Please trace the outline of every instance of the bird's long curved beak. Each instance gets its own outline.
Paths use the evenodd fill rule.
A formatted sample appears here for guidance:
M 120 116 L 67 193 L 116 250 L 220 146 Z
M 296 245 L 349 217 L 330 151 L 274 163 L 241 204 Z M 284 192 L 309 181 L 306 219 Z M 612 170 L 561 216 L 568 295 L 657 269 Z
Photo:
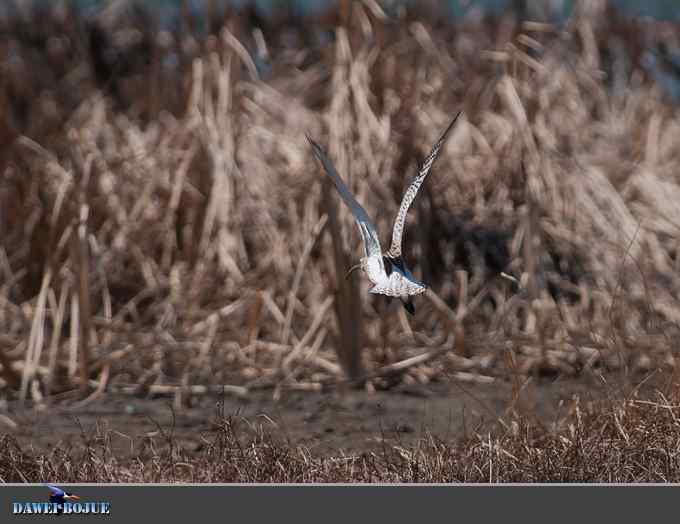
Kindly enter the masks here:
M 506 272 L 502 272 L 501 271 L 500 276 L 505 279 L 515 283 L 519 285 L 521 285 L 520 279 L 519 279 L 513 275 Z
M 76 495 L 65 495 L 64 498 L 65 500 L 70 501 L 74 500 L 72 501 L 80 500 L 80 497 Z
M 345 280 L 347 280 L 353 272 L 361 267 L 361 263 L 358 263 L 351 267 L 345 276 Z

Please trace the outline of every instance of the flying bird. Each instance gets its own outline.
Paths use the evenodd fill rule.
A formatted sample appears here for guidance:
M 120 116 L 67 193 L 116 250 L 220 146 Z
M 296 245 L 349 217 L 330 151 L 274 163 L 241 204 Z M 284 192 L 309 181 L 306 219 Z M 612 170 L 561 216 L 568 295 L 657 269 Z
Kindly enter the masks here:
M 431 151 L 420 166 L 417 174 L 405 192 L 394 222 L 391 246 L 387 252 L 382 251 L 376 229 L 365 210 L 354 198 L 338 174 L 324 150 L 308 136 L 313 152 L 334 184 L 345 203 L 350 209 L 358 225 L 363 242 L 365 256 L 348 271 L 346 278 L 356 269 L 362 269 L 367 275 L 373 286 L 369 289 L 370 293 L 399 298 L 406 309 L 411 315 L 415 314 L 415 307 L 411 297 L 426 291 L 427 285 L 415 279 L 402 259 L 402 240 L 405 221 L 408 210 L 437 157 L 449 133 L 460 115 L 459 111 L 434 145 Z

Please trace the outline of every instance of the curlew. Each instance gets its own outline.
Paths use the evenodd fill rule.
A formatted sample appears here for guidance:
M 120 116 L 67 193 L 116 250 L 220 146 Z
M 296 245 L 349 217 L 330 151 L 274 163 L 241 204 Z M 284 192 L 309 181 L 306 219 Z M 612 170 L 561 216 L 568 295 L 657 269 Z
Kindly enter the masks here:
M 307 136 L 315 155 L 334 184 L 340 195 L 351 211 L 358 225 L 363 242 L 365 256 L 361 258 L 360 263 L 349 269 L 346 278 L 358 267 L 363 270 L 373 285 L 369 290 L 370 293 L 399 298 L 407 311 L 413 316 L 415 308 L 411 297 L 426 291 L 427 285 L 417 280 L 406 266 L 402 258 L 402 241 L 406 215 L 420 187 L 429 173 L 450 131 L 459 117 L 459 111 L 434 145 L 431 151 L 420 166 L 416 175 L 406 190 L 403 197 L 393 225 L 391 246 L 386 252 L 382 251 L 376 228 L 363 207 L 356 201 L 339 175 L 325 152 L 314 140 Z

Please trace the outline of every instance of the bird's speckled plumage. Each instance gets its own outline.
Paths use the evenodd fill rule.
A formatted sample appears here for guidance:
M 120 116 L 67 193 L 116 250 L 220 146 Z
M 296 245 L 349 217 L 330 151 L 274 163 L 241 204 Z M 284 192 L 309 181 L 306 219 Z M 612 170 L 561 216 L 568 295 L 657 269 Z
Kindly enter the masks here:
M 403 231 L 407 213 L 420 187 L 429 173 L 434 162 L 438 156 L 443 145 L 450 131 L 456 122 L 460 114 L 460 111 L 451 122 L 434 145 L 431 151 L 419 168 L 418 173 L 405 192 L 394 222 L 392 236 L 392 243 L 386 255 L 396 259 L 401 256 Z
M 356 201 L 340 177 L 323 149 L 309 137 L 307 138 L 316 157 L 322 165 L 326 173 L 333 182 L 340 195 L 351 211 L 358 225 L 363 240 L 365 256 L 361 260 L 360 266 L 374 285 L 369 291 L 374 294 L 381 294 L 391 297 L 399 297 L 409 313 L 413 314 L 415 310 L 409 297 L 423 293 L 428 287 L 417 280 L 406 267 L 401 257 L 401 248 L 404 224 L 408 210 L 423 182 L 429 173 L 449 133 L 461 113 L 458 113 L 440 137 L 419 169 L 418 173 L 405 192 L 393 226 L 392 243 L 389 251 L 382 253 L 377 231 L 364 208 Z

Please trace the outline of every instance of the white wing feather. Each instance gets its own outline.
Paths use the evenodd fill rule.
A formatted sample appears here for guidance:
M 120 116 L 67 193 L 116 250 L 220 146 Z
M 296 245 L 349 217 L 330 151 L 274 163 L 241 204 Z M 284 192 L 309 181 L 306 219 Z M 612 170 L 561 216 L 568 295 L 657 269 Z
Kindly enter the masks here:
M 330 160 L 322 148 L 308 136 L 307 137 L 316 158 L 320 161 L 326 173 L 333 182 L 340 195 L 351 211 L 358 225 L 363 241 L 365 254 L 369 261 L 372 270 L 370 273 L 377 271 L 384 274 L 384 265 L 382 259 L 382 252 L 376 228 L 373 224 L 364 208 L 356 201 L 343 181 L 338 174 Z M 369 277 L 374 276 L 369 273 Z

